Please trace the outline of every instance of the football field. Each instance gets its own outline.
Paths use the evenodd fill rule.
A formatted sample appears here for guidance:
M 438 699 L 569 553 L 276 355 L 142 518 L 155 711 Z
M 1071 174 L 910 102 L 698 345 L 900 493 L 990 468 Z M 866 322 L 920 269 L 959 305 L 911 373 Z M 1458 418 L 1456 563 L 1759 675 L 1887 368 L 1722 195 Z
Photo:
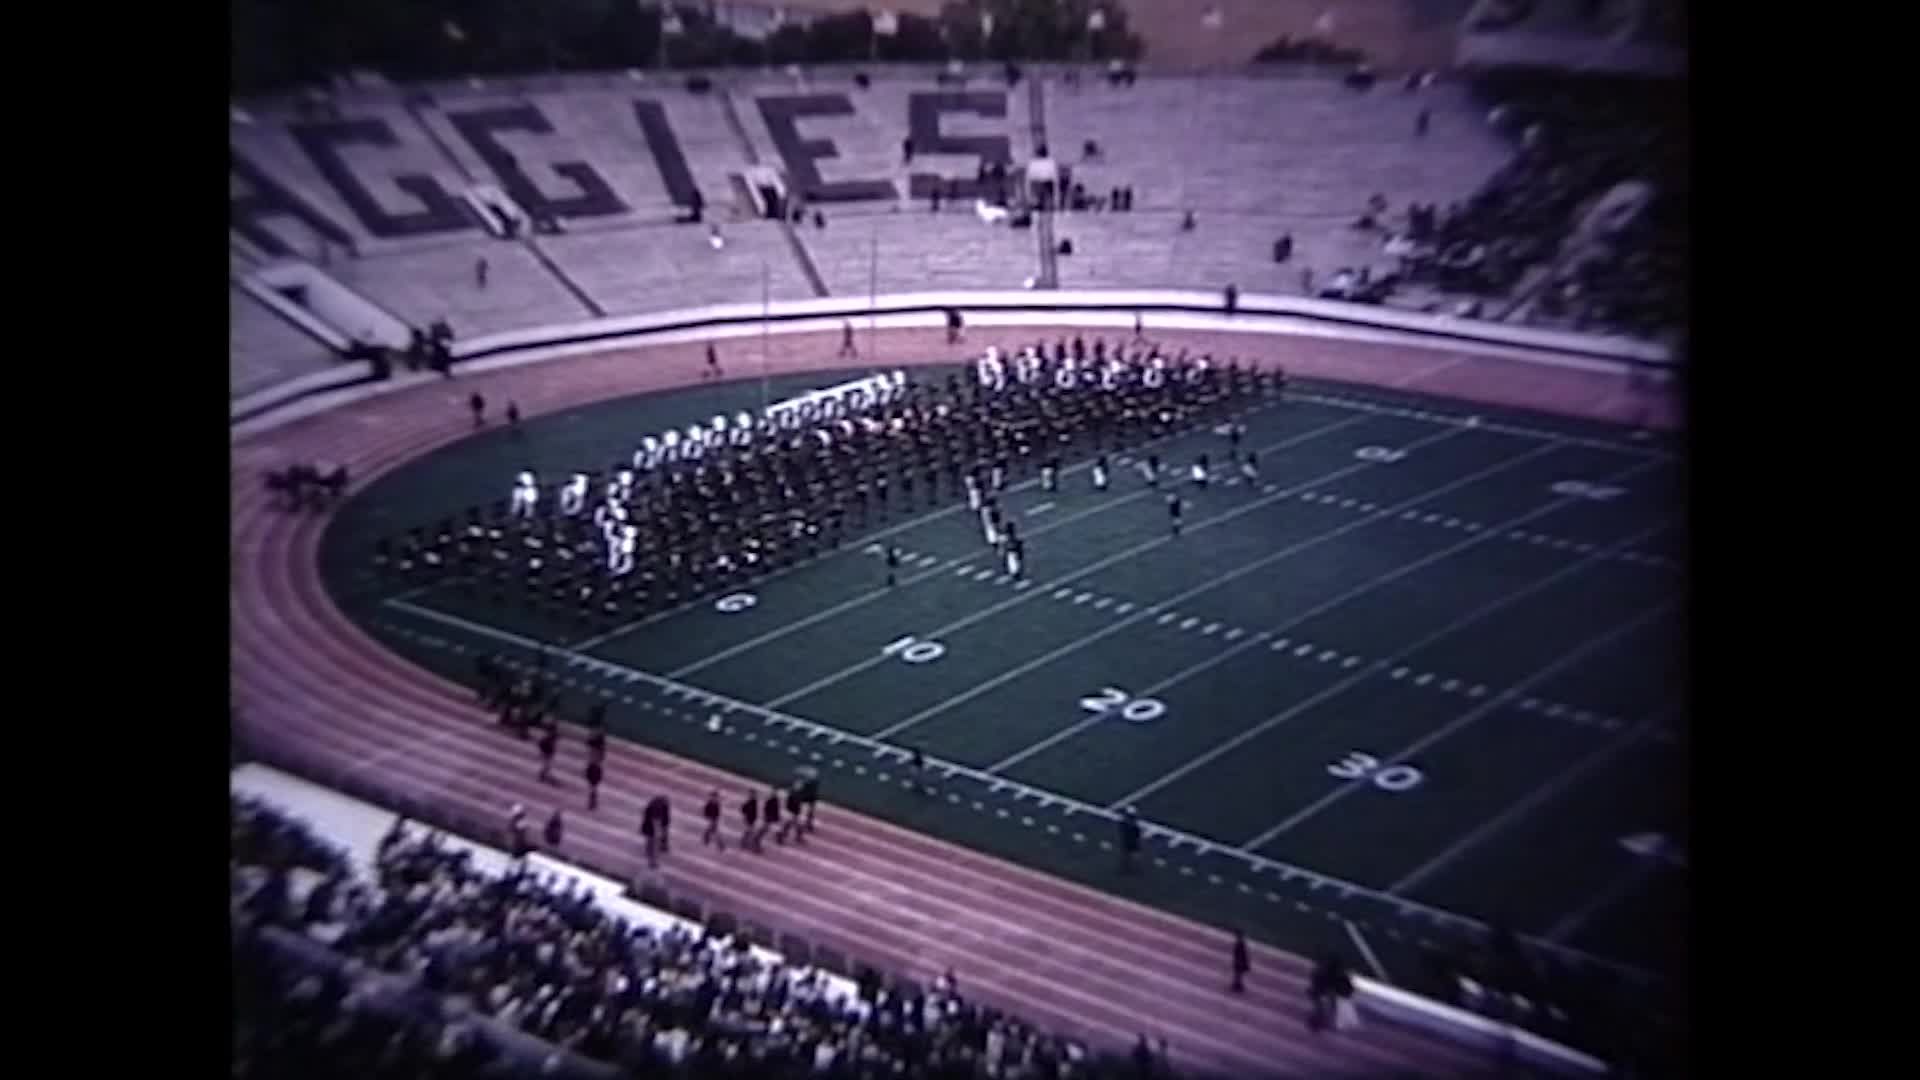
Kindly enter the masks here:
M 1659 982 L 1675 962 L 1687 895 L 1683 466 L 1674 449 L 1611 427 L 1335 384 L 1304 383 L 1242 418 L 1260 469 L 1252 480 L 1223 468 L 1229 442 L 1217 431 L 1195 431 L 1152 446 L 1170 475 L 1150 489 L 1134 455 L 1119 457 L 1109 490 L 1095 491 L 1086 461 L 1071 464 L 1052 493 L 1026 475 L 1002 501 L 1028 541 L 1023 579 L 1010 579 L 962 500 L 922 501 L 837 551 L 742 588 L 629 624 L 587 627 L 456 582 L 415 590 L 376 580 L 368 557 L 375 540 L 499 499 L 522 467 L 548 476 L 623 461 L 639 437 L 837 381 L 823 376 L 723 384 L 597 404 L 529 422 L 520 437 L 492 429 L 381 477 L 342 508 L 326 536 L 322 567 L 346 614 L 395 650 L 467 682 L 480 652 L 560 672 L 576 715 L 590 695 L 610 701 L 610 731 L 773 783 L 815 767 L 826 799 L 1296 950 L 1353 945 L 1378 975 L 1425 990 L 1425 950 L 1446 949 L 1483 925 L 1506 925 L 1555 963 Z M 1147 828 L 1140 866 L 1119 871 L 1116 821 L 1131 806 Z M 1196 489 L 1184 471 L 1203 452 L 1215 461 L 1213 483 Z M 1166 491 L 1187 500 L 1181 535 L 1170 532 Z M 899 582 L 888 587 L 882 550 L 901 548 Z M 912 750 L 925 754 L 925 775 L 908 775 Z

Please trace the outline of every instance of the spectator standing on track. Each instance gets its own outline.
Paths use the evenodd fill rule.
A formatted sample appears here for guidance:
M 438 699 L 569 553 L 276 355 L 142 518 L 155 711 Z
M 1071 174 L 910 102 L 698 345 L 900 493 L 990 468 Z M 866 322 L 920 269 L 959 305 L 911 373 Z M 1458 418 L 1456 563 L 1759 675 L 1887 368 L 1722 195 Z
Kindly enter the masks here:
M 1244 980 L 1246 975 L 1251 970 L 1249 951 L 1243 930 L 1236 929 L 1232 953 L 1232 979 L 1231 992 L 1238 994 L 1245 992 Z
M 854 329 L 850 321 L 843 320 L 841 345 L 839 351 L 839 356 L 843 358 L 857 358 L 858 354 L 855 344 Z
M 958 309 L 948 308 L 946 314 L 947 338 L 947 344 L 952 345 L 961 343 L 962 337 L 963 319 Z
M 1416 120 L 1416 136 L 1425 136 L 1428 131 L 1430 123 L 1430 110 L 1426 108 L 1422 108 L 1417 115 Z
M 817 776 L 808 776 L 799 784 L 801 796 L 805 809 L 804 831 L 810 833 L 815 831 L 819 789 L 819 781 Z
M 1315 1031 L 1323 1031 L 1332 1023 L 1338 1002 L 1344 994 L 1352 994 L 1352 983 L 1341 958 L 1336 954 L 1325 954 L 1316 964 L 1309 978 L 1308 993 L 1312 1007 L 1309 1016 L 1309 1028 Z
M 900 549 L 895 545 L 889 545 L 886 552 L 886 563 L 887 573 L 886 580 L 888 587 L 896 586 L 897 573 L 900 560 Z
M 775 833 L 776 843 L 784 843 L 784 831 L 775 831 L 781 820 L 781 792 L 776 788 L 766 796 L 762 808 L 762 836 L 771 831 Z
M 656 795 L 648 802 L 648 810 L 655 819 L 659 850 L 662 855 L 670 853 L 670 830 L 671 812 L 669 799 L 663 795 Z
M 717 845 L 721 851 L 725 850 L 724 839 L 720 833 L 721 802 L 717 789 L 711 791 L 703 807 L 703 816 L 708 823 L 702 837 L 702 845 Z
M 1127 807 L 1119 824 L 1120 869 L 1122 873 L 1131 873 L 1135 859 L 1141 843 L 1141 829 L 1135 808 Z
M 520 414 L 516 402 L 510 400 L 507 406 L 506 415 L 510 430 L 517 438 L 520 434 L 519 424 Z
M 792 836 L 796 844 L 804 843 L 802 832 L 802 812 L 804 801 L 799 786 L 795 785 L 787 790 L 784 807 L 786 814 L 782 828 L 782 836 Z
M 603 728 L 590 724 L 586 738 L 586 744 L 589 760 L 596 762 L 604 762 L 606 750 L 606 734 Z
M 542 763 L 538 776 L 539 781 L 552 783 L 551 768 L 557 748 L 557 735 L 555 727 L 549 726 L 543 732 L 537 744 Z
M 483 290 L 487 287 L 489 266 L 487 259 L 483 256 L 476 260 L 475 267 L 476 288 Z
M 721 376 L 721 370 L 715 348 L 712 344 L 708 343 L 705 350 L 706 364 L 706 378 L 718 380 Z
M 563 814 L 560 808 L 555 808 L 552 812 L 544 827 L 544 837 L 547 847 L 557 852 L 563 840 L 564 830 Z
M 1167 498 L 1167 502 L 1170 521 L 1170 533 L 1173 538 L 1178 538 L 1181 534 L 1183 507 L 1183 501 L 1177 493 L 1170 493 Z
M 739 806 L 739 811 L 743 824 L 740 846 L 745 850 L 758 851 L 757 824 L 759 801 L 757 795 L 749 791 Z
M 474 419 L 474 427 L 478 429 L 484 426 L 485 398 L 477 391 L 470 395 L 468 403 Z
M 1139 1034 L 1131 1056 L 1138 1075 L 1143 1078 L 1151 1078 L 1154 1074 L 1154 1056 L 1146 1034 Z
M 588 811 L 597 810 L 597 792 L 603 777 L 603 768 L 600 756 L 591 753 L 585 766 L 585 776 L 588 788 Z
M 648 803 L 643 810 L 640 830 L 643 840 L 648 869 L 658 869 L 658 833 L 652 804 Z
M 514 804 L 509 811 L 509 845 L 511 857 L 516 860 L 524 859 L 530 847 L 526 831 L 525 808 L 519 804 Z

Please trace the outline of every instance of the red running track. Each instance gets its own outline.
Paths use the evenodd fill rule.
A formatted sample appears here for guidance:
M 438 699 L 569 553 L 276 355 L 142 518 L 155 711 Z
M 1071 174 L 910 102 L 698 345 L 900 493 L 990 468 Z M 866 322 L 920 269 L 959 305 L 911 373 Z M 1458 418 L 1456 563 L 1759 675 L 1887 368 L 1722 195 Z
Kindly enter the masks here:
M 1353 1034 L 1314 1034 L 1305 1027 L 1307 960 L 1256 944 L 1248 994 L 1226 993 L 1229 936 L 1223 932 L 828 805 L 819 831 L 801 848 L 719 853 L 683 842 L 652 877 L 670 891 L 926 983 L 950 967 L 969 996 L 1098 1045 L 1125 1050 L 1139 1033 L 1168 1040 L 1177 1069 L 1230 1076 L 1465 1076 L 1489 1072 L 1493 1064 L 1449 1043 L 1375 1024 Z M 704 362 L 702 344 L 620 351 L 419 386 L 305 419 L 236 444 L 233 453 L 232 681 L 235 705 L 271 738 L 328 773 L 350 772 L 359 785 L 480 822 L 501 822 L 510 803 L 568 807 L 570 822 L 561 857 L 623 881 L 636 875 L 639 807 L 644 797 L 664 792 L 687 813 L 713 787 L 729 795 L 758 783 L 620 740 L 611 740 L 599 811 L 584 809 L 584 743 L 570 727 L 555 765 L 559 786 L 539 783 L 532 746 L 502 733 L 468 690 L 395 656 L 347 621 L 324 591 L 316 564 L 324 518 L 272 511 L 259 480 L 263 470 L 291 461 L 343 461 L 359 484 L 471 432 L 464 398 L 477 389 L 497 404 L 513 398 L 528 418 L 614 396 L 669 389 L 697 381 Z M 1196 350 L 1276 353 L 1291 371 L 1486 396 L 1486 385 L 1448 385 L 1484 365 L 1378 346 L 1206 333 L 1159 336 Z M 1618 382 L 1567 372 L 1561 379 L 1525 381 L 1522 404 L 1611 413 Z M 767 364 L 780 373 L 836 366 L 837 334 L 783 336 Z M 888 350 L 947 360 L 938 331 L 905 330 L 885 334 Z M 969 348 L 1020 345 L 1052 330 L 970 331 Z

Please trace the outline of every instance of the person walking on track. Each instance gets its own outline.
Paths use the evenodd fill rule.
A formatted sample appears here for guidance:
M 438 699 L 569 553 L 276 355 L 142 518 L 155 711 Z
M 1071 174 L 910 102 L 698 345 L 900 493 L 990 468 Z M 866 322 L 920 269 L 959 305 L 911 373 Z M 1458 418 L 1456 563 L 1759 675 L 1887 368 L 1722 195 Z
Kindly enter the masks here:
M 537 777 L 541 782 L 552 783 L 551 769 L 557 748 L 557 733 L 554 727 L 550 726 L 544 729 L 537 744 L 542 766 Z
M 760 801 L 755 793 L 748 791 L 738 809 L 743 822 L 743 829 L 740 844 L 744 850 L 760 851 L 758 839 L 758 820 Z
M 721 803 L 718 790 L 711 790 L 703 807 L 703 816 L 707 823 L 702 839 L 703 845 L 716 845 L 721 851 L 725 850 L 724 839 L 720 831 Z

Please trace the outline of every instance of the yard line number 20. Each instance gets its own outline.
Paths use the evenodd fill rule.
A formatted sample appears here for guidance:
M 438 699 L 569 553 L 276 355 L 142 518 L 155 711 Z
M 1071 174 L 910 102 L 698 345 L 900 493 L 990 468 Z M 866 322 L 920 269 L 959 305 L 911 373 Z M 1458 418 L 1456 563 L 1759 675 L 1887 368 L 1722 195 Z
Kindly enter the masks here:
M 1166 713 L 1165 704 L 1154 698 L 1134 698 L 1125 691 L 1114 687 L 1105 687 L 1096 696 L 1080 698 L 1081 707 L 1087 711 L 1100 715 L 1117 715 L 1124 720 L 1136 723 L 1147 723 L 1158 719 Z
M 1382 769 L 1377 758 L 1364 752 L 1354 751 L 1341 760 L 1328 766 L 1328 773 L 1343 780 L 1370 780 L 1374 786 L 1390 792 L 1403 792 L 1418 786 L 1424 780 L 1421 771 L 1409 765 L 1393 765 Z

